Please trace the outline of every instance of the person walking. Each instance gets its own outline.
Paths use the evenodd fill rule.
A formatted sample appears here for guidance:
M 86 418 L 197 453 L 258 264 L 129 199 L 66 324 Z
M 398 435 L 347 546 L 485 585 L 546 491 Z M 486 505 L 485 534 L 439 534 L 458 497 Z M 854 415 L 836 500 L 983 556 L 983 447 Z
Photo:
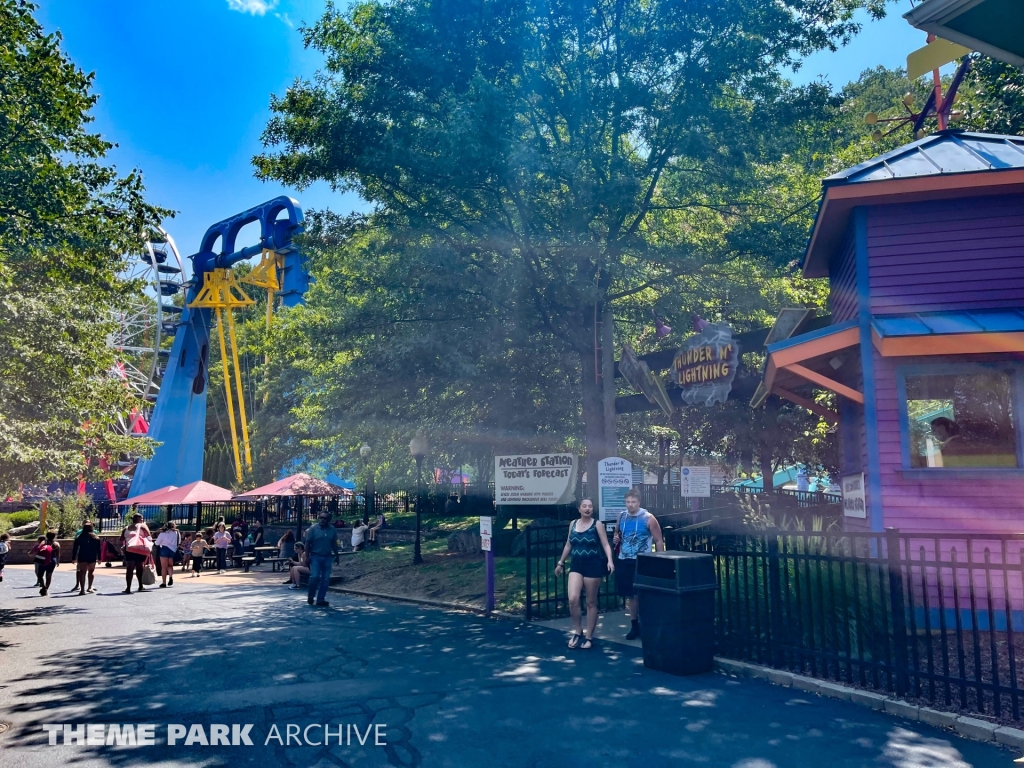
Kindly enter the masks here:
M 196 533 L 191 544 L 191 556 L 193 572 L 192 577 L 195 578 L 200 577 L 203 567 L 203 560 L 210 546 L 200 533 Z
M 0 582 L 3 582 L 3 573 L 6 563 L 6 559 L 10 549 L 10 535 L 5 532 L 0 535 Z
M 173 585 L 174 560 L 181 542 L 181 538 L 174 522 L 169 520 L 163 530 L 158 536 L 155 542 L 159 555 L 161 582 L 160 587 L 165 588 Z
M 40 589 L 40 596 L 46 596 L 51 586 L 52 574 L 59 564 L 61 546 L 56 540 L 57 531 L 48 531 L 44 542 L 40 549 L 44 557 L 42 565 L 43 565 L 42 587 Z
M 186 571 L 190 563 L 191 557 L 191 548 L 195 534 L 191 533 L 185 533 L 181 546 L 182 552 L 182 573 Z
M 626 600 L 627 610 L 631 619 L 631 628 L 625 639 L 631 640 L 639 638 L 641 634 L 638 612 L 638 601 L 635 594 L 634 583 L 636 572 L 636 558 L 639 553 L 651 551 L 653 541 L 656 551 L 665 551 L 665 546 L 660 526 L 655 516 L 640 506 L 641 501 L 639 492 L 632 488 L 624 495 L 627 511 L 619 515 L 614 536 L 614 545 L 620 549 L 616 563 L 616 590 L 618 595 Z
M 318 515 L 318 524 L 310 527 L 304 538 L 305 548 L 309 561 L 310 572 L 307 603 L 312 605 L 316 596 L 316 606 L 327 607 L 326 594 L 333 565 L 333 558 L 339 552 L 337 529 L 331 525 L 331 512 L 325 510 Z
M 568 592 L 570 612 L 574 628 L 568 643 L 568 648 L 590 650 L 593 646 L 598 614 L 597 600 L 601 582 L 607 574 L 615 570 L 614 559 L 603 525 L 594 519 L 594 506 L 591 499 L 583 498 L 579 506 L 580 518 L 570 523 L 568 536 L 555 570 L 555 576 L 561 576 L 567 558 L 571 559 L 570 572 L 568 578 Z M 580 602 L 581 592 L 585 589 L 586 594 L 587 616 L 587 630 L 585 635 L 582 629 Z
M 227 566 L 226 562 L 228 549 L 231 545 L 231 538 L 230 534 L 226 529 L 226 524 L 222 522 L 217 525 L 217 529 L 213 537 L 214 540 L 213 545 L 215 550 L 218 573 L 223 573 Z
M 132 523 L 123 530 L 120 538 L 126 572 L 126 589 L 122 592 L 129 595 L 132 591 L 132 581 L 134 575 L 138 580 L 138 592 L 146 591 L 143 582 L 143 572 L 147 558 L 151 556 L 153 544 L 150 530 L 144 521 L 143 515 L 136 512 L 132 517 Z
M 74 539 L 72 551 L 72 562 L 76 567 L 79 590 L 79 595 L 96 592 L 94 585 L 94 569 L 99 558 L 102 543 L 100 537 L 94 533 L 94 527 L 92 522 L 87 521 L 83 525 L 81 533 Z
M 41 549 L 45 546 L 46 538 L 44 534 L 37 537 L 36 543 L 29 552 L 33 558 L 34 570 L 36 577 L 36 582 L 33 587 L 42 587 L 44 572 L 43 566 L 46 556 Z

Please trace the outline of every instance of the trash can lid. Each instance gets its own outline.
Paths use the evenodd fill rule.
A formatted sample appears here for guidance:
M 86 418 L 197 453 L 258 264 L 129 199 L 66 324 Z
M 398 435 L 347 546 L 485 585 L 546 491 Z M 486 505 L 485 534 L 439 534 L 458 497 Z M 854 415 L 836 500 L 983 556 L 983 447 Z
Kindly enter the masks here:
M 706 553 L 674 551 L 643 553 L 638 555 L 636 577 L 638 584 L 642 583 L 677 588 L 694 587 L 698 586 L 713 587 L 717 585 L 713 555 Z

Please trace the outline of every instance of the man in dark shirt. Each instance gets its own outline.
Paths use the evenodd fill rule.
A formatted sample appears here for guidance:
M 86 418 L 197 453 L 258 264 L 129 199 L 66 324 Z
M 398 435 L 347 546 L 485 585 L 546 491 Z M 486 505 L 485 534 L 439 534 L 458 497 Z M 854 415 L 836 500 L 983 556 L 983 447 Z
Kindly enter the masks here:
M 325 598 L 333 566 L 334 557 L 339 551 L 337 529 L 330 524 L 332 515 L 329 511 L 322 511 L 318 517 L 318 524 L 309 528 L 304 538 L 306 551 L 309 559 L 310 574 L 309 579 L 308 603 L 312 605 L 316 596 L 316 605 L 325 607 L 329 605 Z

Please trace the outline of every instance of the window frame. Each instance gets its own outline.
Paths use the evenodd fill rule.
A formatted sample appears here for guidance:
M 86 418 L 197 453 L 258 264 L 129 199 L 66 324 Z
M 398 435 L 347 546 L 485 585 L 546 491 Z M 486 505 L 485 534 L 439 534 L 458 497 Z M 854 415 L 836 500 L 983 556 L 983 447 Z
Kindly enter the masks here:
M 1024 365 L 1014 361 L 993 362 L 964 362 L 897 365 L 895 371 L 901 450 L 901 468 L 903 472 L 924 475 L 942 474 L 947 475 L 978 473 L 1013 473 L 1024 474 L 1024 439 L 1021 409 L 1024 405 Z M 1012 419 L 1015 436 L 1016 467 L 912 467 L 911 462 L 911 443 L 906 380 L 907 376 L 965 374 L 998 371 L 1009 375 Z

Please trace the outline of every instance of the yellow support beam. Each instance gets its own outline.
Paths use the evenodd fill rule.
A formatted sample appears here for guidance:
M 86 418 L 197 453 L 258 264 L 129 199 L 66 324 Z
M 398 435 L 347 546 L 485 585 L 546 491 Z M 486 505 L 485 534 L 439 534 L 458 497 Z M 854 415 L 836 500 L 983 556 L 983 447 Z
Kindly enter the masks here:
M 228 366 L 227 353 L 221 313 L 222 309 L 218 306 L 215 310 L 217 321 L 226 399 L 231 435 L 236 474 L 236 480 L 240 485 L 243 478 L 237 431 L 229 370 Z
M 236 388 L 239 404 L 239 411 L 242 434 L 242 441 L 246 466 L 251 473 L 252 463 L 248 428 L 237 348 L 237 344 L 232 309 L 227 309 L 227 320 L 231 345 Z

